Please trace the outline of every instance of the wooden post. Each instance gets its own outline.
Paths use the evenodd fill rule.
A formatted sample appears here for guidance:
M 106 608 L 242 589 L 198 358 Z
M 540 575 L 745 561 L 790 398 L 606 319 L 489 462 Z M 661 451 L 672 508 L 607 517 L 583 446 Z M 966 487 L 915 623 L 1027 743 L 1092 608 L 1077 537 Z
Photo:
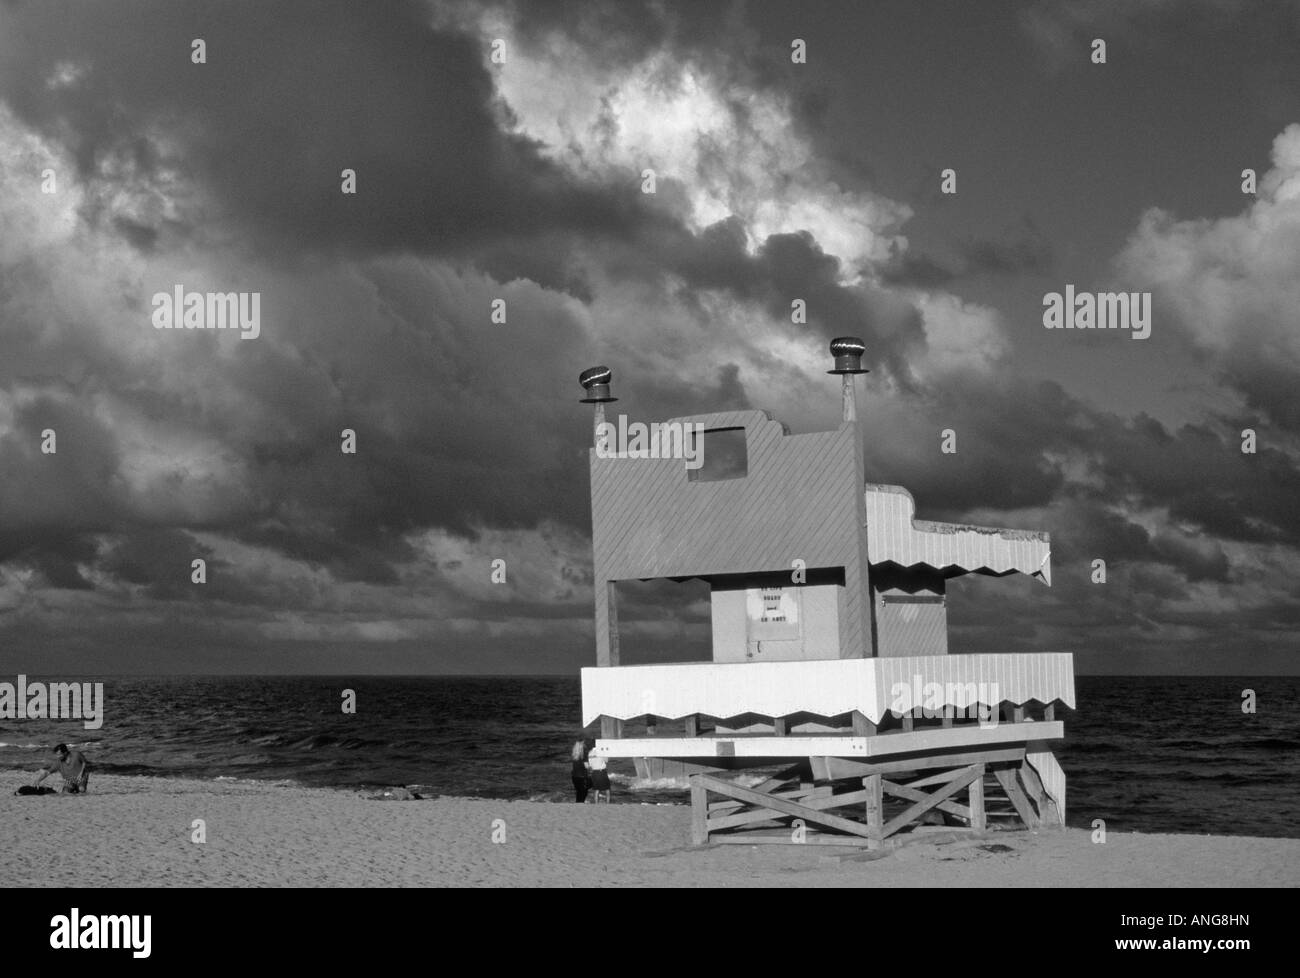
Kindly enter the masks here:
M 707 791 L 699 781 L 700 775 L 690 777 L 690 785 L 692 820 L 692 842 L 697 845 L 707 844 L 708 839 L 707 820 L 708 812 Z
M 684 736 L 689 737 L 696 737 L 699 733 L 699 719 L 698 714 L 688 714 L 684 719 Z
M 872 736 L 876 734 L 876 725 L 871 721 L 860 711 L 851 711 L 852 732 L 856 736 Z
M 855 374 L 841 374 L 843 423 L 853 428 L 852 442 L 854 457 L 853 493 L 856 512 L 856 551 L 844 564 L 844 587 L 838 592 L 837 611 L 839 618 L 839 658 L 876 657 L 875 612 L 873 607 L 867 546 L 865 494 L 862 489 L 865 482 L 865 465 L 863 440 L 859 431 Z
M 977 773 L 969 788 L 969 805 L 971 813 L 971 826 L 974 831 L 979 832 L 985 831 L 987 827 L 984 792 L 985 767 L 982 762 L 975 765 Z
M 1015 723 L 1021 723 L 1025 722 L 1026 716 L 1025 706 L 1019 705 L 1014 707 L 1013 715 Z
M 1055 720 L 1055 700 L 1045 706 L 1044 713 L 1044 719 L 1050 722 Z
M 914 728 L 914 721 L 910 712 L 905 714 L 902 719 L 902 727 L 905 732 L 911 732 Z
M 597 665 L 601 667 L 620 665 L 616 587 L 614 581 L 602 581 L 598 579 L 595 583 L 595 619 L 597 650 Z
M 952 728 L 953 722 L 955 711 L 955 707 L 950 705 L 945 705 L 943 710 L 942 725 L 943 728 Z
M 787 736 L 787 720 L 783 717 L 773 718 L 775 736 L 782 737 Z
M 608 631 L 609 637 L 608 650 L 610 665 L 617 666 L 620 661 L 620 648 L 616 585 L 613 581 L 607 583 L 608 597 Z
M 863 779 L 863 786 L 867 793 L 867 799 L 865 805 L 865 812 L 869 838 L 878 841 L 883 839 L 883 796 L 882 775 L 874 774 Z

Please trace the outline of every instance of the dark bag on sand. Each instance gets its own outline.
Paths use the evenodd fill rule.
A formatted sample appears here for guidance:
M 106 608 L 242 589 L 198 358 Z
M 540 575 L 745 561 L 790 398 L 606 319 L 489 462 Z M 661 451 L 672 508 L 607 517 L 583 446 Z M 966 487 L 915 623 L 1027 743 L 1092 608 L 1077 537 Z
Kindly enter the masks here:
M 30 795 L 46 795 L 57 794 L 57 790 L 44 786 L 37 786 L 25 785 L 20 787 L 15 791 L 15 795 L 23 796 Z

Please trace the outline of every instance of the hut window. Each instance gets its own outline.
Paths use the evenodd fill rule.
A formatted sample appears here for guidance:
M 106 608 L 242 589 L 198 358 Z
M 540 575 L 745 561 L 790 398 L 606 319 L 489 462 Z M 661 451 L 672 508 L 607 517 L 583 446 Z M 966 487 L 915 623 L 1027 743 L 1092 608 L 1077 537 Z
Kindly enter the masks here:
M 746 477 L 748 472 L 747 448 L 744 428 L 707 429 L 698 435 L 692 435 L 692 454 L 701 462 L 697 468 L 687 468 L 688 480 L 694 482 L 712 482 Z

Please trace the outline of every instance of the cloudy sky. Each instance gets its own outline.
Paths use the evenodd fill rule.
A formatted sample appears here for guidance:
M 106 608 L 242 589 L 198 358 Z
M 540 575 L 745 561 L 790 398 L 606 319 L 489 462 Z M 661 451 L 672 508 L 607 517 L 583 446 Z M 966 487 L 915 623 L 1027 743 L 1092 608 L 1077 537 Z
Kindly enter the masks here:
M 869 481 L 907 485 L 922 517 L 1049 530 L 1054 584 L 966 577 L 950 588 L 953 651 L 1074 651 L 1079 673 L 1300 672 L 1300 4 L 1178 0 L 1007 3 L 487 3 L 123 0 L 106 3 L 0 0 L 0 673 L 226 672 L 569 673 L 594 661 L 587 468 L 591 418 L 575 379 L 585 366 L 610 364 L 621 411 L 646 421 L 711 410 L 763 407 L 799 433 L 834 426 L 840 405 L 825 346 L 834 335 L 863 336 L 871 371 L 860 390 Z M 1151 292 L 1151 337 L 1043 329 L 1043 296 L 1070 283 L 1079 290 Z M 261 336 L 152 328 L 151 296 L 176 289 L 261 293 Z M 626 633 L 649 649 L 701 647 L 709 628 L 701 590 L 641 593 L 621 607 Z M 208 561 L 207 584 L 189 582 L 194 557 Z M 942 429 L 957 431 L 957 454 L 940 453 Z M 357 454 L 340 452 L 341 429 L 357 432 Z M 807 301 L 808 323 L 791 323 L 792 299 Z M 356 170 L 356 194 L 341 193 L 343 169 Z M 1242 453 L 1242 429 L 1256 430 L 1257 452 Z M 507 322 L 491 322 L 493 300 L 506 299 Z M 1106 40 L 1106 63 L 1092 63 L 1093 39 Z M 958 192 L 941 193 L 941 171 L 951 168 Z M 1090 580 L 1096 558 L 1107 561 L 1106 584 Z M 642 170 L 656 171 L 656 193 L 642 193 Z

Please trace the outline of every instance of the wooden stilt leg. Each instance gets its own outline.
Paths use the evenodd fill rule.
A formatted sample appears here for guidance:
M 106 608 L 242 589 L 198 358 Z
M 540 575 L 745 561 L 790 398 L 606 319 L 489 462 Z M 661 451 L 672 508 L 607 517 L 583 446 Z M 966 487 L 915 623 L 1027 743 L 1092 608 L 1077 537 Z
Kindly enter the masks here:
M 979 832 L 985 831 L 987 827 L 987 822 L 985 809 L 984 788 L 985 766 L 981 763 L 975 766 L 977 773 L 969 788 L 969 804 L 971 815 L 971 826 L 974 831 Z
M 692 812 L 692 842 L 697 845 L 707 844 L 708 839 L 707 823 L 708 811 L 707 792 L 704 786 L 700 783 L 698 774 L 690 779 L 691 808 Z
M 863 778 L 863 785 L 867 793 L 865 808 L 866 821 L 868 829 L 868 838 L 878 846 L 883 837 L 883 802 L 882 779 L 881 775 L 877 774 Z

